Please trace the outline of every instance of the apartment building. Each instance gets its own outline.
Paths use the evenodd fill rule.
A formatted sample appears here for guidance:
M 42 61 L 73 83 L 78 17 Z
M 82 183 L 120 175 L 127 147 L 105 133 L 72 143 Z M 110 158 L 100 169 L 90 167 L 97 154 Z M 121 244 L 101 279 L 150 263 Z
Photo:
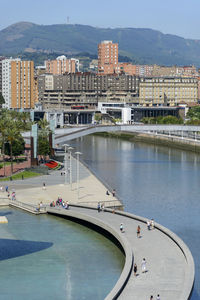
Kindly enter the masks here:
M 45 73 L 48 73 L 56 75 L 60 75 L 66 73 L 74 73 L 78 71 L 79 71 L 79 60 L 73 58 L 67 59 L 66 56 L 63 55 L 58 57 L 54 60 L 46 60 L 45 63 L 45 69 L 46 67 Z
M 35 103 L 37 100 L 37 93 L 35 89 L 36 84 L 34 80 L 34 65 L 33 61 L 21 61 L 21 59 L 6 59 L 2 61 L 2 94 L 5 100 L 4 107 L 9 109 L 12 108 L 16 109 L 33 108 Z
M 118 65 L 118 44 L 111 41 L 109 41 L 105 40 L 107 41 L 102 41 L 98 46 L 98 72 L 102 74 L 113 74 L 115 71 L 115 69 Z
M 155 106 L 164 105 L 173 106 L 177 105 L 181 103 L 186 103 L 188 104 L 193 103 L 197 103 L 198 99 L 198 78 L 174 77 L 144 77 L 140 78 L 139 87 L 139 104 L 146 106 Z

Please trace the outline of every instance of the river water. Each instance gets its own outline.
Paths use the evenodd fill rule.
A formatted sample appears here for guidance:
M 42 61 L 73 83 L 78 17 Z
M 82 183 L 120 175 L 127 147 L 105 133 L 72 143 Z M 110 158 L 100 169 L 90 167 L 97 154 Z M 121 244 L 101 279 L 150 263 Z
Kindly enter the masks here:
M 73 146 L 83 153 L 82 158 L 96 174 L 106 182 L 111 188 L 115 188 L 119 197 L 123 201 L 126 211 L 142 216 L 155 219 L 155 221 L 167 227 L 181 237 L 190 249 L 195 261 L 195 284 L 191 300 L 200 300 L 200 209 L 200 155 L 190 152 L 142 143 L 135 143 L 123 140 L 112 138 L 107 138 L 96 136 L 88 136 L 72 142 Z

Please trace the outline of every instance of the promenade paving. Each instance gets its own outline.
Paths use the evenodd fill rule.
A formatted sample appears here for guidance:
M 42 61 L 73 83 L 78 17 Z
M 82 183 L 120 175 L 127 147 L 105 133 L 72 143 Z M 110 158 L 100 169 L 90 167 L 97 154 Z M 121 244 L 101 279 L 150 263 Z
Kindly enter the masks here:
M 72 164 L 72 186 L 69 182 L 70 180 L 68 175 L 67 178 L 67 184 L 65 184 L 65 176 L 61 175 L 61 171 L 53 171 L 48 175 L 40 176 L 24 180 L 10 181 L 0 183 L 0 186 L 4 186 L 8 185 L 10 191 L 15 190 L 16 192 L 16 199 L 19 201 L 37 205 L 41 200 L 44 204 L 48 204 L 53 201 L 56 201 L 59 196 L 65 201 L 67 201 L 71 204 L 79 204 L 88 205 L 92 206 L 97 207 L 98 202 L 105 203 L 106 208 L 107 207 L 112 205 L 117 206 L 121 205 L 120 201 L 110 193 L 110 196 L 106 195 L 107 188 L 87 169 L 84 165 L 80 163 L 79 168 L 79 195 L 77 190 L 76 169 L 76 161 L 77 160 L 73 159 Z M 47 188 L 43 189 L 43 184 L 44 182 Z M 4 193 L 0 193 L 0 198 Z

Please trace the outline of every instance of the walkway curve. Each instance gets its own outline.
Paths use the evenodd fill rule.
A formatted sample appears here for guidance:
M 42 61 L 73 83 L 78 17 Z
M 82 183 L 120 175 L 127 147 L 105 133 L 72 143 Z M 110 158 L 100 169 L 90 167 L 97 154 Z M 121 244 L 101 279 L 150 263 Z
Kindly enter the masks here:
M 125 254 L 125 262 L 123 270 L 121 275 L 114 287 L 104 300 L 108 300 L 117 299 L 124 287 L 129 277 L 132 270 L 133 262 L 133 253 L 128 241 L 125 236 L 120 234 L 120 232 L 117 232 L 113 227 L 97 218 L 91 217 L 90 215 L 83 213 L 85 214 L 69 209 L 71 210 L 67 210 L 56 208 L 48 208 L 47 211 L 48 213 L 57 215 L 61 215 L 74 218 L 77 220 L 82 220 L 88 223 L 93 224 L 109 233 L 119 242 L 123 249 Z
M 72 206 L 70 210 L 66 210 L 57 208 L 47 208 L 47 212 L 51 214 L 60 215 L 76 219 L 77 221 L 82 220 L 100 227 L 107 231 L 117 239 L 124 249 L 126 259 L 122 274 L 114 287 L 105 299 L 108 300 L 114 299 L 129 300 L 145 300 L 149 298 L 151 294 L 160 294 L 162 299 L 169 300 L 173 299 L 182 300 L 189 300 L 194 281 L 194 261 L 189 249 L 179 237 L 166 228 L 158 224 L 155 224 L 155 230 L 147 231 L 146 224 L 147 219 L 125 212 L 117 211 L 113 214 L 111 209 L 105 209 L 104 212 L 98 213 L 96 209 L 86 208 L 78 206 Z M 146 274 L 140 274 L 136 279 L 132 273 L 132 264 L 138 260 L 137 255 L 147 258 L 149 265 L 149 272 Z M 135 237 L 136 228 L 138 224 L 141 226 L 143 238 L 139 239 Z M 125 225 L 125 233 L 119 232 L 119 225 L 122 221 Z M 147 244 L 150 240 L 152 244 Z M 133 253 L 135 257 L 133 258 Z

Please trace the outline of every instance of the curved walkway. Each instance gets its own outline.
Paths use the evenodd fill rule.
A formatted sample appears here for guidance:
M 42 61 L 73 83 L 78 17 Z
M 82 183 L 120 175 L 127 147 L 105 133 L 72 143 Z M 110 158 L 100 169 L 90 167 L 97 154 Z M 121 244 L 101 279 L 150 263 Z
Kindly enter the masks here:
M 170 300 L 174 299 L 179 300 L 188 300 L 192 288 L 194 277 L 194 266 L 192 257 L 187 247 L 179 238 L 162 226 L 156 225 L 154 230 L 147 230 L 145 219 L 118 211 L 114 214 L 108 210 L 98 213 L 96 209 L 92 209 L 77 207 L 71 207 L 70 210 L 66 210 L 57 208 L 48 208 L 48 213 L 63 214 L 76 217 L 80 219 L 82 214 L 83 219 L 96 224 L 101 221 L 105 227 L 112 229 L 117 239 L 119 234 L 125 246 L 128 247 L 128 265 L 126 264 L 121 276 L 117 284 L 117 289 L 123 285 L 130 271 L 131 271 L 130 277 L 125 287 L 120 295 L 117 299 L 126 300 L 148 300 L 150 296 L 160 294 L 161 299 Z M 130 258 L 132 251 L 134 260 L 138 267 L 138 276 L 134 276 L 132 268 L 132 263 Z M 148 272 L 144 273 L 141 272 L 141 262 L 144 257 L 147 262 L 147 268 Z M 138 224 L 141 228 L 141 238 L 137 238 L 136 231 Z M 121 233 L 119 229 L 120 223 L 124 223 L 125 232 Z M 105 299 L 115 299 L 111 294 Z

